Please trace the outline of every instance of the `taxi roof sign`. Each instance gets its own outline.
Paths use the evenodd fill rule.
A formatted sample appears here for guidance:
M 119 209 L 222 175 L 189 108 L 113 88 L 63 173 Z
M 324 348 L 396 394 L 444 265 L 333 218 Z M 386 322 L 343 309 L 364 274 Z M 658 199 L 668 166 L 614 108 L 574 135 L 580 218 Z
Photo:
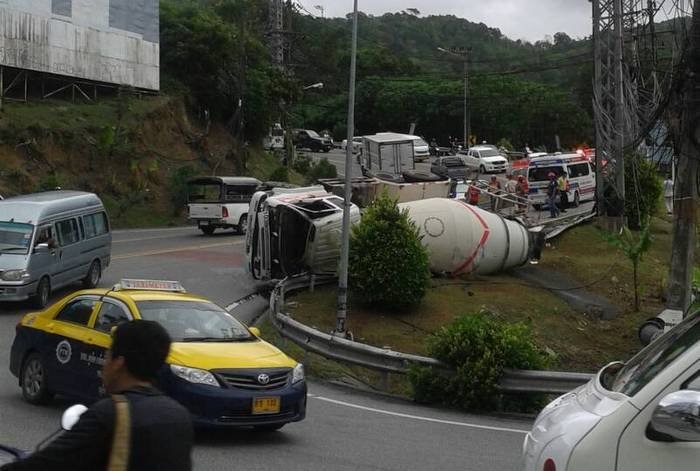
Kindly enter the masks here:
M 143 290 L 156 291 L 179 292 L 185 292 L 184 288 L 179 281 L 154 280 L 140 279 L 121 279 L 115 290 Z

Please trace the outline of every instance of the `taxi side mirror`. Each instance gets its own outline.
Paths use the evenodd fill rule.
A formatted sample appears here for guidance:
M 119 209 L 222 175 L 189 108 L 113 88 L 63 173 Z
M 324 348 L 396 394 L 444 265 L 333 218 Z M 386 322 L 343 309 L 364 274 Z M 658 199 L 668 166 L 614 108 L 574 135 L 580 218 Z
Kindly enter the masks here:
M 248 329 L 252 335 L 253 334 L 256 337 L 260 337 L 261 333 L 259 329 L 256 327 L 249 327 L 249 329 Z

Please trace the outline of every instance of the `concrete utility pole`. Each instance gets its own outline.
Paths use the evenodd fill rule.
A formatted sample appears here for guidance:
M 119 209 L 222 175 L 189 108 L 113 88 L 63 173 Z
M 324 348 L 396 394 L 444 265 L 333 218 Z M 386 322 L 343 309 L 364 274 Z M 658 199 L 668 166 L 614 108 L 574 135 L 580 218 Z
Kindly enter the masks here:
M 683 106 L 680 123 L 680 153 L 678 159 L 677 178 L 675 182 L 673 239 L 669 275 L 667 308 L 686 314 L 691 304 L 692 276 L 694 264 L 694 252 L 696 244 L 696 234 L 698 191 L 697 185 L 698 167 L 700 156 L 700 0 L 694 0 L 689 49 L 686 61 L 687 69 L 681 102 Z
M 357 36 L 358 22 L 358 0 L 354 0 L 351 56 L 347 130 L 347 139 L 345 169 L 345 179 L 341 252 L 339 271 L 337 315 L 335 334 L 346 336 L 347 307 L 350 228 L 350 219 L 352 188 L 352 162 L 353 158 L 352 145 L 354 134 L 355 85 L 356 77 Z
M 463 61 L 464 71 L 464 87 L 463 120 L 463 140 L 465 149 L 469 147 L 469 137 L 471 132 L 470 127 L 470 104 L 469 81 L 469 66 L 470 54 L 473 48 L 469 47 L 450 48 L 446 49 L 438 46 L 439 51 L 461 57 Z

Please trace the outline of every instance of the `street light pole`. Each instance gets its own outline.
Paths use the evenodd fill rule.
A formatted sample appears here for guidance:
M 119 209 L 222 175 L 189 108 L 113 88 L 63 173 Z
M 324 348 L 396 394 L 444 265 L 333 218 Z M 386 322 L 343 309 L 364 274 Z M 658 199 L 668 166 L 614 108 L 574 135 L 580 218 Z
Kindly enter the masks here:
M 345 179 L 342 232 L 341 253 L 339 272 L 337 315 L 336 326 L 334 334 L 345 336 L 346 332 L 348 284 L 350 225 L 350 219 L 352 188 L 352 145 L 354 133 L 355 86 L 356 76 L 357 37 L 358 21 L 358 0 L 354 0 L 352 37 L 349 94 L 348 104 L 347 139 L 345 169 Z
M 464 47 L 447 49 L 440 47 L 436 48 L 442 52 L 461 57 L 463 60 L 464 74 L 464 82 L 463 127 L 463 141 L 465 148 L 469 148 L 469 137 L 471 133 L 470 124 L 470 108 L 469 104 L 470 99 L 469 88 L 469 60 L 472 49 L 471 47 L 465 48 Z

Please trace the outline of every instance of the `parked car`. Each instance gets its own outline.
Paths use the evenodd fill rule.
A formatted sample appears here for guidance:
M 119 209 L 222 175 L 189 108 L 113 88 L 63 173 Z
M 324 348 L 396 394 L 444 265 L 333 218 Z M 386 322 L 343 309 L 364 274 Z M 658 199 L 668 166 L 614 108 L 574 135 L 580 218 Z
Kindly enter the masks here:
M 472 147 L 467 151 L 461 150 L 458 155 L 464 156 L 467 167 L 478 170 L 482 174 L 496 172 L 506 172 L 508 164 L 507 159 L 502 156 L 494 146 L 490 145 L 480 145 Z
M 461 156 L 449 156 L 445 157 L 438 157 L 431 165 L 431 172 L 438 175 L 455 179 L 463 179 L 467 177 L 469 170 Z
M 333 144 L 332 140 L 326 137 L 325 138 L 321 136 L 314 130 L 302 129 L 294 130 L 293 137 L 293 142 L 297 148 L 305 148 L 310 150 L 313 152 L 328 152 L 333 148 Z

